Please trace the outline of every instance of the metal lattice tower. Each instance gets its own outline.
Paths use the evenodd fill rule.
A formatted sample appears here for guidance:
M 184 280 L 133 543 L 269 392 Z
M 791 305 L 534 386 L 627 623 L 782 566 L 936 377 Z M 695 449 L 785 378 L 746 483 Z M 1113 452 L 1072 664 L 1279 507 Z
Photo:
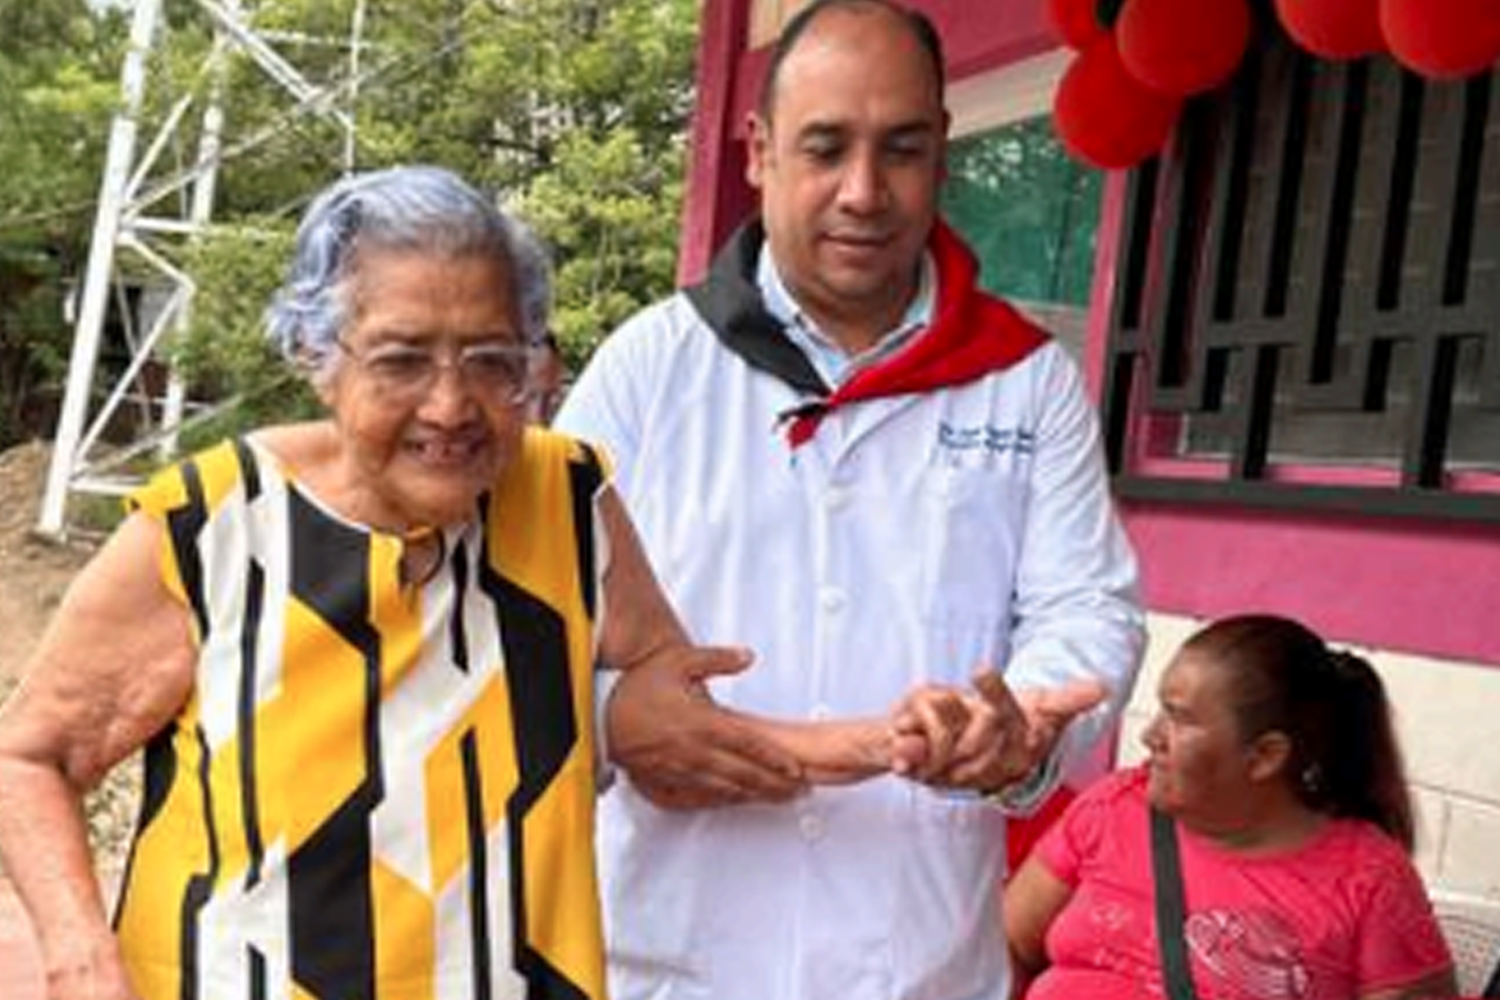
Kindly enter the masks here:
M 67 382 L 38 524 L 39 532 L 53 536 L 65 533 L 68 500 L 74 493 L 121 494 L 135 483 L 120 471 L 131 458 L 153 449 L 170 454 L 188 402 L 182 382 L 172 374 L 163 398 L 153 401 L 143 375 L 167 333 L 187 327 L 195 284 L 176 261 L 180 248 L 211 225 L 218 172 L 225 161 L 220 83 L 230 58 L 248 58 L 290 97 L 288 120 L 311 113 L 332 119 L 344 133 L 344 169 L 353 169 L 355 152 L 354 103 L 358 93 L 365 0 L 356 0 L 350 28 L 347 76 L 332 84 L 314 85 L 276 50 L 269 37 L 253 28 L 253 13 L 236 0 L 196 0 L 196 6 L 209 17 L 217 34 L 203 66 L 211 83 L 205 100 L 187 96 L 176 100 L 144 150 L 137 150 L 150 55 L 169 30 L 162 17 L 162 0 L 135 0 L 128 47 L 121 73 L 122 100 L 112 122 L 86 270 L 79 295 Z M 124 287 L 119 265 L 126 255 L 141 263 L 169 289 L 165 303 L 145 331 L 133 330 L 126 312 L 126 337 L 131 359 L 95 406 L 96 377 L 110 295 Z M 189 168 L 162 171 L 160 162 L 197 103 L 201 103 L 196 155 Z M 109 446 L 102 440 L 105 427 L 134 392 L 146 400 L 135 404 L 141 429 L 131 442 Z M 274 129 L 241 141 L 242 149 L 271 139 Z

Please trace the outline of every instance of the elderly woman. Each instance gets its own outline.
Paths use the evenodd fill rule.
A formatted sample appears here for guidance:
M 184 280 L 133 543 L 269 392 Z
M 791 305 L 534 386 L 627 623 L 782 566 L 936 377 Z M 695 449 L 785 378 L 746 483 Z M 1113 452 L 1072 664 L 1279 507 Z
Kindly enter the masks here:
M 1007 932 L 1018 972 L 1031 975 L 1030 1000 L 1155 997 L 1167 996 L 1156 930 L 1148 806 L 1176 819 L 1186 917 L 1181 930 L 1196 995 L 1202 998 L 1392 1000 L 1453 992 L 1451 962 L 1409 854 L 1413 835 L 1410 806 L 1382 685 L 1366 660 L 1332 649 L 1299 623 L 1270 616 L 1244 616 L 1214 623 L 1187 640 L 1161 679 L 1159 713 L 1144 735 L 1149 764 L 1108 777 L 1074 803 L 1012 880 L 1005 899 Z
M 592 449 L 525 424 L 546 304 L 546 260 L 527 232 L 448 172 L 407 167 L 345 179 L 314 200 L 301 226 L 288 282 L 269 312 L 269 331 L 327 404 L 326 420 L 257 430 L 162 472 L 131 499 L 132 512 L 72 587 L 23 684 L 0 716 L 0 854 L 37 927 L 53 998 L 177 998 L 603 996 L 602 950 L 592 855 L 595 661 L 655 680 L 615 692 L 628 716 L 633 689 L 681 702 L 671 742 L 711 731 L 774 793 L 793 794 L 813 780 L 854 780 L 889 767 L 891 739 L 883 721 L 798 727 L 731 717 L 713 708 L 696 678 L 745 666 L 743 651 L 694 649 L 664 602 Z M 144 805 L 112 933 L 92 873 L 78 797 L 119 761 L 145 747 Z M 640 759 L 659 751 L 648 734 L 628 749 Z

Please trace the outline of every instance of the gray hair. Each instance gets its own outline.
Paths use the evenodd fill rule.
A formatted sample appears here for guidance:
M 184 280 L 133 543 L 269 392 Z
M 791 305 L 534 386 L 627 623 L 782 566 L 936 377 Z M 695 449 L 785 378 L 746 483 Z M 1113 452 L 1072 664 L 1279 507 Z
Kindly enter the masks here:
M 331 185 L 314 198 L 300 223 L 288 276 L 266 312 L 266 332 L 285 357 L 298 364 L 324 365 L 349 319 L 346 285 L 357 268 L 357 254 L 364 249 L 428 251 L 446 256 L 489 255 L 504 263 L 511 279 L 526 341 L 540 344 L 546 336 L 551 302 L 551 268 L 547 252 L 533 232 L 452 172 L 432 166 L 407 166 L 351 175 Z

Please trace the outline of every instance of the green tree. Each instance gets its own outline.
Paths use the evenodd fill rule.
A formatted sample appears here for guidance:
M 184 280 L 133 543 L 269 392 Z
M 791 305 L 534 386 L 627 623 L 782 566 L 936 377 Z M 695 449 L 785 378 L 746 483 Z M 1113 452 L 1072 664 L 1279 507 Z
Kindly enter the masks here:
M 0 147 L 0 352 L 0 447 L 39 428 L 49 410 L 67 362 L 69 338 L 63 311 L 68 279 L 76 273 L 85 253 L 109 117 L 118 96 L 118 74 L 126 26 L 118 13 L 92 11 L 83 0 L 0 0 Z
M 553 249 L 558 272 L 555 326 L 575 364 L 621 319 L 671 288 L 674 277 L 687 126 L 691 112 L 697 13 L 695 0 L 513 0 L 458 7 L 450 0 L 427 0 L 434 18 L 462 16 L 464 45 L 444 52 L 438 68 L 422 76 L 423 88 L 400 88 L 401 97 L 387 104 L 376 98 L 360 109 L 362 135 L 382 139 L 378 152 L 388 155 L 399 149 L 402 135 L 414 143 L 405 158 L 450 164 L 491 189 L 534 224 Z M 422 129 L 407 127 L 421 113 Z
M 373 0 L 367 5 L 361 62 L 363 74 L 353 111 L 358 124 L 357 166 L 366 169 L 409 161 L 446 164 L 488 189 L 530 221 L 552 248 L 557 268 L 556 329 L 576 365 L 616 323 L 673 285 L 697 22 L 694 0 L 398 0 Z M 223 204 L 231 216 L 294 210 L 342 168 L 338 131 L 322 119 L 293 122 L 278 141 L 260 147 L 226 169 Z M 257 268 L 276 269 L 275 258 L 232 250 L 238 236 L 214 250 L 218 271 L 233 278 L 203 284 L 194 329 L 197 339 L 254 336 L 255 324 L 228 320 L 249 310 L 242 290 L 275 287 Z M 304 2 L 278 5 L 278 28 L 310 38 L 341 35 L 353 16 L 353 0 Z M 239 129 L 272 127 L 284 113 L 285 101 L 243 67 L 233 83 L 229 114 Z M 348 51 L 311 42 L 285 50 L 311 78 L 341 79 L 347 71 Z M 265 395 L 257 384 L 275 369 L 239 364 L 211 376 L 254 398 Z M 243 360 L 252 353 L 237 347 L 225 355 Z
M 552 248 L 557 266 L 557 327 L 575 363 L 623 316 L 670 289 L 673 279 L 697 23 L 695 0 L 366 0 L 356 88 L 348 86 L 352 55 L 346 43 L 358 0 L 282 0 L 254 7 L 256 29 L 273 34 L 276 51 L 357 120 L 356 168 L 429 161 L 458 170 L 528 217 Z M 110 113 L 115 106 L 126 25 L 118 12 L 79 0 L 0 0 L 0 89 L 23 96 L 0 107 L 0 235 L 0 373 L 6 399 L 35 398 L 38 383 L 59 384 L 70 335 L 59 306 L 63 278 L 78 276 L 91 227 Z M 289 98 L 252 60 L 239 53 L 227 63 L 221 94 L 226 123 L 214 223 L 209 233 L 161 251 L 195 278 L 197 288 L 188 332 L 173 349 L 199 398 L 237 397 L 243 421 L 264 419 L 288 397 L 274 387 L 281 371 L 260 344 L 260 315 L 282 272 L 291 226 L 310 196 L 345 170 L 344 131 L 328 114 L 291 114 Z M 150 136 L 182 94 L 199 102 L 156 172 L 169 176 L 191 165 L 199 140 L 192 131 L 216 81 L 202 66 L 215 34 L 210 19 L 193 0 L 168 0 L 163 14 L 170 28 L 152 53 L 141 135 Z M 38 287 L 49 289 L 50 301 L 33 300 Z M 0 443 L 15 433 L 0 422 Z

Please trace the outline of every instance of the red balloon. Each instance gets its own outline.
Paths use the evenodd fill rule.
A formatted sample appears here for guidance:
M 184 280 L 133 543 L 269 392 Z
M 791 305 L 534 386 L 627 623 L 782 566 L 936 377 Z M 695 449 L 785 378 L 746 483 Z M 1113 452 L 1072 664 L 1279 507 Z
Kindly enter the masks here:
M 1380 23 L 1391 52 L 1400 62 L 1422 75 L 1437 78 L 1459 78 L 1490 69 L 1500 58 L 1500 0 L 1380 0 Z
M 1380 27 L 1380 0 L 1276 0 L 1276 9 L 1286 31 L 1298 45 L 1320 58 L 1339 60 L 1363 57 L 1385 50 L 1385 40 Z
M 1163 93 L 1185 96 L 1213 89 L 1231 76 L 1241 60 L 1250 36 L 1251 16 L 1245 0 L 1127 0 L 1115 25 L 1120 56 L 1126 69 L 1141 82 Z
M 1157 153 L 1166 142 L 1180 114 L 1182 99 L 1151 90 L 1125 71 L 1112 36 L 1104 36 L 1075 57 L 1061 79 L 1055 97 L 1053 123 L 1061 142 L 1076 157 L 1102 169 L 1129 168 Z
M 1064 43 L 1073 49 L 1082 50 L 1105 34 L 1105 28 L 1100 23 L 1097 16 L 1097 0 L 1047 0 L 1046 11 L 1050 23 Z

